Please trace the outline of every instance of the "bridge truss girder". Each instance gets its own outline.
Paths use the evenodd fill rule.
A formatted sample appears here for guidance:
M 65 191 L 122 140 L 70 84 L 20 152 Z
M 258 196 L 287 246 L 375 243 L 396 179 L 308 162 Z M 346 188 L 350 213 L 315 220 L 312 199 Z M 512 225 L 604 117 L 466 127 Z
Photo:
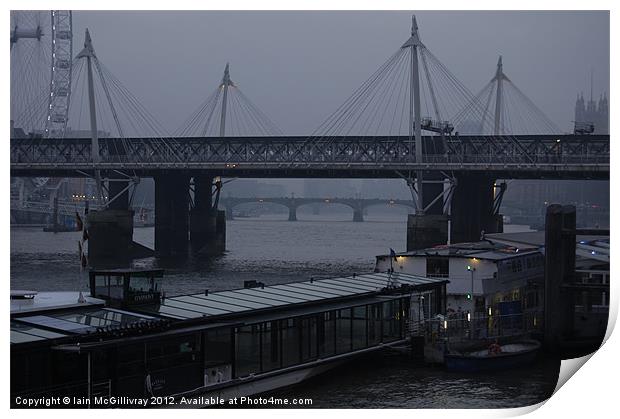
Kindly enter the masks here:
M 285 137 L 169 138 L 164 141 L 160 138 L 144 138 L 102 139 L 99 144 L 101 160 L 98 164 L 92 161 L 90 139 L 12 139 L 10 149 L 11 169 L 13 174 L 34 172 L 59 173 L 74 170 L 132 170 L 145 172 L 166 169 L 185 169 L 210 170 L 232 174 L 244 171 L 296 171 L 357 170 L 363 172 L 405 170 L 478 170 L 513 171 L 545 171 L 553 173 L 564 171 L 602 172 L 608 176 L 610 151 L 609 136 L 587 136 L 566 135 L 562 136 L 518 136 L 515 141 L 503 141 L 501 137 L 452 137 L 445 140 L 446 152 L 442 154 L 424 154 L 420 163 L 411 154 L 407 137 L 345 137 L 324 142 L 308 142 L 305 137 Z M 124 153 L 117 153 L 119 147 L 125 149 Z

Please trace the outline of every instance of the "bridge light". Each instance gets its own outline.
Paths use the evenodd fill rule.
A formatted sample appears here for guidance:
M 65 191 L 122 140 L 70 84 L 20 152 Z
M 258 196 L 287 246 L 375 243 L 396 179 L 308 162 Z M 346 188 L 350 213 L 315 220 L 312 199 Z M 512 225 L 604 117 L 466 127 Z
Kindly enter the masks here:
M 472 267 L 469 265 L 467 265 L 467 270 L 470 271 L 472 270 Z
M 466 298 L 467 300 L 471 300 L 472 299 L 472 295 L 473 294 L 470 293 L 466 294 Z
M 556 143 L 560 143 L 561 141 L 562 140 L 558 139 L 557 138 Z

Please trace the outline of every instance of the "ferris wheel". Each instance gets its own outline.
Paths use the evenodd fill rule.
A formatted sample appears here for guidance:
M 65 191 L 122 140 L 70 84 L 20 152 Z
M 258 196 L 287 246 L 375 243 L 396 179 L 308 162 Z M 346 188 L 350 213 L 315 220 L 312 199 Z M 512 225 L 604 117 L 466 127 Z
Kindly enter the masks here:
M 63 138 L 66 130 L 71 92 L 72 58 L 73 51 L 72 30 L 72 11 L 10 11 L 10 72 L 11 76 L 10 93 L 10 112 L 12 135 L 19 129 L 22 135 L 49 138 Z M 38 188 L 48 182 L 48 178 L 34 178 L 33 182 Z
M 71 89 L 72 52 L 72 11 L 11 11 L 10 45 L 11 95 L 11 120 L 15 128 L 21 128 L 26 135 L 36 134 L 46 138 L 63 138 L 66 129 Z

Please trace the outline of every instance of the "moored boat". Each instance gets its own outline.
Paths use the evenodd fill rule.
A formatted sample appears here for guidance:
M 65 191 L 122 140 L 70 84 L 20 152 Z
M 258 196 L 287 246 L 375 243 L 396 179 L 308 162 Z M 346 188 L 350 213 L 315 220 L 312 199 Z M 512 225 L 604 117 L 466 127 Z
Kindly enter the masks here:
M 539 342 L 534 340 L 522 340 L 502 345 L 492 344 L 487 348 L 473 351 L 448 353 L 444 355 L 444 360 L 446 368 L 451 371 L 468 372 L 496 371 L 514 368 L 529 364 L 535 360 L 541 346 Z
M 298 383 L 337 366 L 355 357 L 408 342 L 407 327 L 412 314 L 422 310 L 416 304 L 424 293 L 431 315 L 445 310 L 445 279 L 430 279 L 412 275 L 373 273 L 340 278 L 329 278 L 275 285 L 266 285 L 256 281 L 246 281 L 245 288 L 167 297 L 159 285 L 163 270 L 128 270 L 96 270 L 90 272 L 90 293 L 17 291 L 11 297 L 11 396 L 15 407 L 21 406 L 20 401 L 41 397 L 73 397 L 88 404 L 127 397 L 167 397 L 168 405 L 180 407 L 184 396 L 196 402 L 187 407 L 199 407 L 203 396 L 224 399 L 257 394 Z

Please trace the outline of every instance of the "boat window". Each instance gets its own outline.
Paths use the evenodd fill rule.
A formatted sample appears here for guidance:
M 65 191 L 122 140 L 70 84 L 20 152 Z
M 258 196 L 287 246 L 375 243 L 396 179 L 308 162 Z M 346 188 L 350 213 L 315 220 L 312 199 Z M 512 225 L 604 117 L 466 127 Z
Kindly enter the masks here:
M 335 354 L 335 335 L 336 331 L 335 324 L 335 311 L 330 311 L 322 313 L 321 319 L 318 323 L 318 345 L 319 357 L 331 356 Z
M 139 344 L 136 344 L 121 346 L 117 349 L 117 357 L 118 361 L 117 368 L 117 373 L 119 377 L 129 377 L 139 375 L 143 375 L 145 370 L 145 347 L 143 343 Z
M 262 324 L 262 372 L 270 371 L 281 367 L 280 344 L 278 322 L 276 321 L 272 321 L 270 322 L 266 322 Z
M 366 305 L 352 308 L 352 324 L 353 332 L 352 330 L 353 342 L 353 350 L 361 349 L 367 347 L 367 321 Z
M 381 318 L 382 308 L 380 303 L 378 304 L 373 304 L 368 306 L 368 345 L 373 346 L 379 344 L 381 341 L 382 336 L 381 325 Z
M 315 316 L 301 319 L 301 354 L 302 362 L 306 362 L 317 358 L 317 320 Z
M 286 367 L 300 363 L 300 356 L 298 319 L 288 319 L 280 321 L 281 334 L 282 338 L 282 366 Z
M 16 392 L 24 390 L 32 390 L 45 387 L 50 385 L 51 375 L 51 356 L 49 350 L 35 350 L 37 351 L 19 352 L 12 352 L 10 357 L 11 391 Z
M 189 334 L 191 335 L 177 336 L 152 342 L 148 342 L 146 348 L 147 370 L 155 370 L 169 368 L 194 362 L 200 360 L 200 341 L 197 334 Z
M 131 277 L 129 285 L 131 291 L 138 292 L 147 292 L 154 291 L 154 281 L 152 278 L 148 278 L 139 276 Z
M 399 304 L 399 300 L 391 300 L 383 303 L 383 342 L 388 342 L 398 340 L 400 337 Z
M 426 276 L 430 278 L 449 278 L 449 257 L 427 257 L 426 262 Z
M 352 347 L 351 311 L 350 307 L 346 309 L 341 309 L 336 311 L 336 352 L 339 354 L 351 351 Z
M 87 380 L 87 355 L 70 352 L 52 351 L 52 357 L 53 379 L 54 382 L 60 384 L 83 381 Z
M 232 355 L 231 330 L 227 328 L 208 330 L 204 332 L 205 338 L 205 367 L 232 363 Z
M 236 376 L 241 377 L 260 372 L 260 325 L 248 325 L 236 329 L 236 337 L 235 341 L 236 345 Z

